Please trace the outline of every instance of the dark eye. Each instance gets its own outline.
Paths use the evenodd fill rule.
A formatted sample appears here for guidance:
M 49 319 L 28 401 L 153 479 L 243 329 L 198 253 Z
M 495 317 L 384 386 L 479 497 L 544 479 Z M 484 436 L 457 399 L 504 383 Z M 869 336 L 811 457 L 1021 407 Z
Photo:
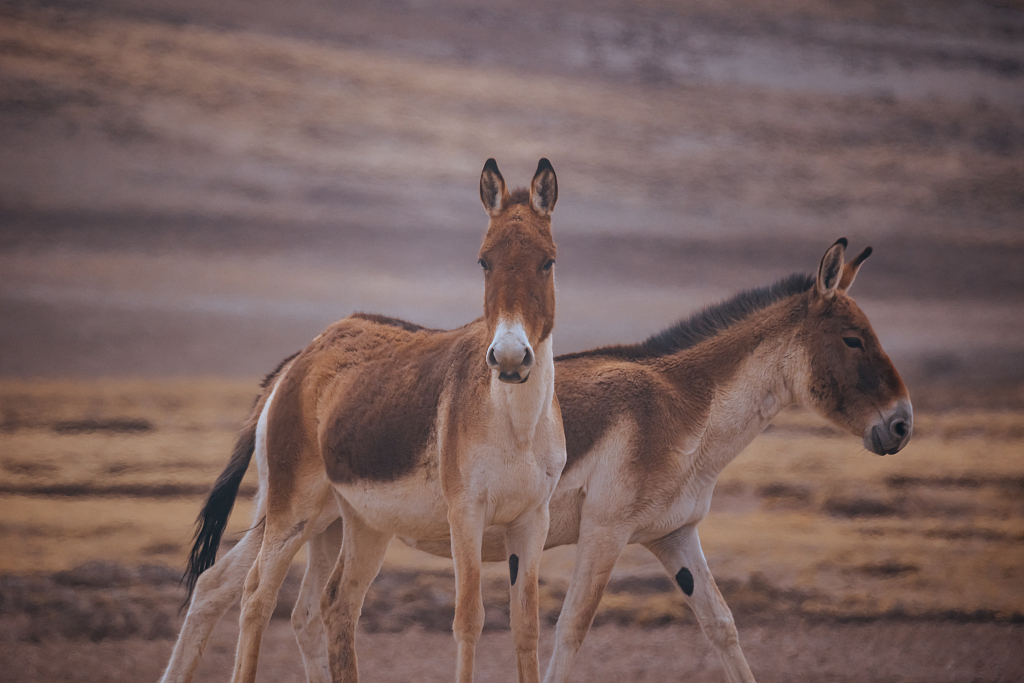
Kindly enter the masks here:
M 843 341 L 849 348 L 854 349 L 859 349 L 863 347 L 861 339 L 857 337 L 843 337 Z
M 549 259 L 543 266 L 543 270 L 546 272 L 550 271 L 553 266 L 555 262 L 555 260 L 553 259 Z
M 488 265 L 484 259 L 482 258 L 478 259 L 478 261 L 479 265 L 483 268 L 484 271 L 488 271 L 489 269 Z

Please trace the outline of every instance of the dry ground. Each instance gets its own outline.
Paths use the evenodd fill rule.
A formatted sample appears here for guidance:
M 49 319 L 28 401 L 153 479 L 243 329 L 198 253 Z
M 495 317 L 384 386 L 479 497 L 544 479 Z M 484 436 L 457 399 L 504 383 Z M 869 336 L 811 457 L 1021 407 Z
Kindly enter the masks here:
M 938 683 L 1019 681 L 1024 665 L 1020 647 L 1024 629 L 991 624 L 920 623 L 816 624 L 779 620 L 769 625 L 744 625 L 740 641 L 759 682 L 772 683 L 791 681 L 823 681 L 829 683 L 865 683 L 879 681 Z M 717 683 L 726 681 L 716 657 L 696 625 L 675 625 L 655 630 L 610 625 L 593 628 L 579 657 L 573 680 L 657 682 L 669 680 L 697 680 Z M 103 643 L 59 642 L 14 647 L 0 642 L 0 661 L 11 662 L 3 680 L 13 683 L 32 683 L 57 680 L 78 683 L 116 680 L 157 681 L 171 649 L 170 641 L 103 641 Z M 413 628 L 400 634 L 358 634 L 357 643 L 363 680 L 396 683 L 452 681 L 455 646 L 451 635 Z M 258 682 L 300 683 L 306 680 L 288 621 L 274 620 L 265 636 Z M 476 679 L 487 683 L 515 681 L 514 655 L 510 633 L 485 632 L 478 648 Z M 201 681 L 227 681 L 232 669 L 237 626 L 230 625 L 215 634 L 197 677 Z M 545 662 L 550 650 L 552 629 L 543 629 L 541 654 Z
M 1024 589 L 1024 421 L 1019 412 L 939 412 L 918 414 L 912 443 L 899 455 L 879 458 L 811 414 L 788 409 L 723 473 L 701 534 L 709 563 L 741 626 L 752 664 L 763 680 L 864 680 L 885 670 L 885 680 L 978 680 L 1013 680 L 1023 664 Z M 225 462 L 239 418 L 248 410 L 255 383 L 216 380 L 48 382 L 0 382 L 0 548 L 0 675 L 6 680 L 46 680 L 76 672 L 74 680 L 155 678 L 177 629 L 182 591 L 177 583 L 194 518 L 204 493 Z M 581 671 L 645 681 L 692 672 L 713 681 L 722 673 L 679 593 L 648 551 L 631 547 L 618 563 Z M 450 562 L 394 544 L 369 596 L 362 623 L 363 669 L 373 680 L 439 680 L 449 677 L 454 594 Z M 486 571 L 487 636 L 482 647 L 482 680 L 507 680 L 511 668 L 505 567 L 495 564 Z M 286 620 L 302 568 L 297 565 L 287 583 L 268 644 L 264 680 L 298 680 L 300 665 Z M 542 615 L 549 628 L 557 618 L 575 552 L 570 546 L 545 553 Z M 219 628 L 204 675 L 216 679 L 230 668 L 235 612 Z M 250 523 L 244 502 L 231 520 L 231 539 Z M 850 663 L 865 662 L 859 674 Z

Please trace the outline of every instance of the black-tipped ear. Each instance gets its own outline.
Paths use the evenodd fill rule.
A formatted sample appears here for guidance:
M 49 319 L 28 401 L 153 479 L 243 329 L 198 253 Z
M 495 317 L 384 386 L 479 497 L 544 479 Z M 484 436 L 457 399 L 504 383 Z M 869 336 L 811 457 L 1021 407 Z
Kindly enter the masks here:
M 826 251 L 821 261 L 817 276 L 817 291 L 826 300 L 832 298 L 837 290 L 843 270 L 844 253 L 848 243 L 846 238 L 841 238 Z
M 872 247 L 868 246 L 856 257 L 844 265 L 842 275 L 838 287 L 839 291 L 846 291 L 852 284 L 855 279 L 861 265 L 872 253 Z
M 530 194 L 531 205 L 541 216 L 549 216 L 553 210 L 557 199 L 557 179 L 553 168 L 548 159 L 543 158 L 539 161 L 537 170 L 531 183 Z
M 480 180 L 480 196 L 485 209 L 490 216 L 496 216 L 508 205 L 510 197 L 503 179 L 493 158 L 489 158 L 484 165 Z

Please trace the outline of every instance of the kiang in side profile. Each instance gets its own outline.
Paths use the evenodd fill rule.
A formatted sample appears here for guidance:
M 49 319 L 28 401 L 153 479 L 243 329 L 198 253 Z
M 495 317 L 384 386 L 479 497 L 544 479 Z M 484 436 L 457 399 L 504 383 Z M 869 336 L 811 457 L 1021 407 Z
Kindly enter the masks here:
M 457 666 L 459 683 L 472 681 L 475 646 L 484 624 L 479 570 L 484 529 L 500 529 L 503 559 L 511 566 L 511 617 L 520 681 L 538 681 L 538 567 L 549 525 L 549 501 L 566 460 L 563 430 L 555 393 L 552 345 L 555 252 L 550 217 L 557 198 L 557 178 L 548 160 L 541 159 L 529 190 L 508 191 L 493 159 L 489 159 L 480 177 L 480 195 L 491 220 L 478 257 L 484 273 L 484 317 L 456 330 L 439 331 L 376 315 L 356 314 L 329 327 L 304 350 L 284 363 L 268 377 L 228 464 L 202 510 L 188 575 L 195 594 L 163 680 L 190 681 L 213 626 L 242 591 L 242 607 L 234 681 L 251 683 L 255 678 L 260 643 L 292 558 L 307 540 L 314 549 L 302 587 L 303 609 L 294 616 L 300 643 L 311 681 L 357 681 L 354 635 L 364 596 L 394 535 L 445 542 L 455 560 Z M 253 526 L 239 544 L 214 565 L 213 560 L 241 479 L 254 454 L 259 468 L 260 493 Z M 324 529 L 340 515 L 345 530 L 339 547 Z
M 910 439 L 914 419 L 907 389 L 880 344 L 867 318 L 847 293 L 871 248 L 845 263 L 846 239 L 840 239 L 825 252 L 815 275 L 792 275 L 704 310 L 635 345 L 614 346 L 561 356 L 555 360 L 556 390 L 565 430 L 567 461 L 550 502 L 550 526 L 544 547 L 578 544 L 570 585 L 556 628 L 554 651 L 544 680 L 564 683 L 593 619 L 615 561 L 627 543 L 643 544 L 659 559 L 685 595 L 702 628 L 719 655 L 730 682 L 755 680 L 741 650 L 732 615 L 716 586 L 701 549 L 697 527 L 708 512 L 715 482 L 726 465 L 788 404 L 803 405 L 861 439 L 866 449 L 880 455 L 898 453 Z M 320 636 L 320 592 L 343 536 L 346 545 L 351 532 L 344 498 L 336 505 L 328 503 L 310 533 L 308 567 L 293 618 L 308 673 L 324 671 L 337 644 Z M 254 547 L 238 545 L 200 578 L 175 657 L 186 639 L 196 648 L 242 591 L 242 578 L 257 556 Z M 421 533 L 399 533 L 405 543 L 438 555 L 454 554 L 458 574 L 463 541 L 452 528 L 451 540 Z M 509 545 L 507 528 L 492 526 L 484 529 L 481 550 L 484 561 L 506 561 Z M 268 497 L 268 464 L 258 460 L 262 501 Z M 266 402 L 282 376 L 276 374 L 259 401 Z M 172 677 L 173 659 L 166 680 L 185 680 L 185 676 Z M 270 463 L 269 480 L 276 476 Z

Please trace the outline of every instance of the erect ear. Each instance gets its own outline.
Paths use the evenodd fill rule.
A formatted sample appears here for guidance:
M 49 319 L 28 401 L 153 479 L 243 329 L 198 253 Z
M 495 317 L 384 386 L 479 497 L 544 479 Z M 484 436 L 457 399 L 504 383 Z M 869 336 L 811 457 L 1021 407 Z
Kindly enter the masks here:
M 846 263 L 843 267 L 842 274 L 838 287 L 839 291 L 846 291 L 852 284 L 862 263 L 872 254 L 872 247 L 868 246 L 856 257 L 851 261 Z
M 509 204 L 510 196 L 503 179 L 493 158 L 489 158 L 486 162 L 480 178 L 480 196 L 485 209 L 490 216 L 495 217 Z
M 541 158 L 530 188 L 530 199 L 532 207 L 542 216 L 549 216 L 553 210 L 557 199 L 557 179 L 553 168 L 547 158 Z
M 817 277 L 817 290 L 823 299 L 827 300 L 832 298 L 837 290 L 843 270 L 844 251 L 848 243 L 846 238 L 841 238 L 829 248 L 824 255 L 819 266 Z

